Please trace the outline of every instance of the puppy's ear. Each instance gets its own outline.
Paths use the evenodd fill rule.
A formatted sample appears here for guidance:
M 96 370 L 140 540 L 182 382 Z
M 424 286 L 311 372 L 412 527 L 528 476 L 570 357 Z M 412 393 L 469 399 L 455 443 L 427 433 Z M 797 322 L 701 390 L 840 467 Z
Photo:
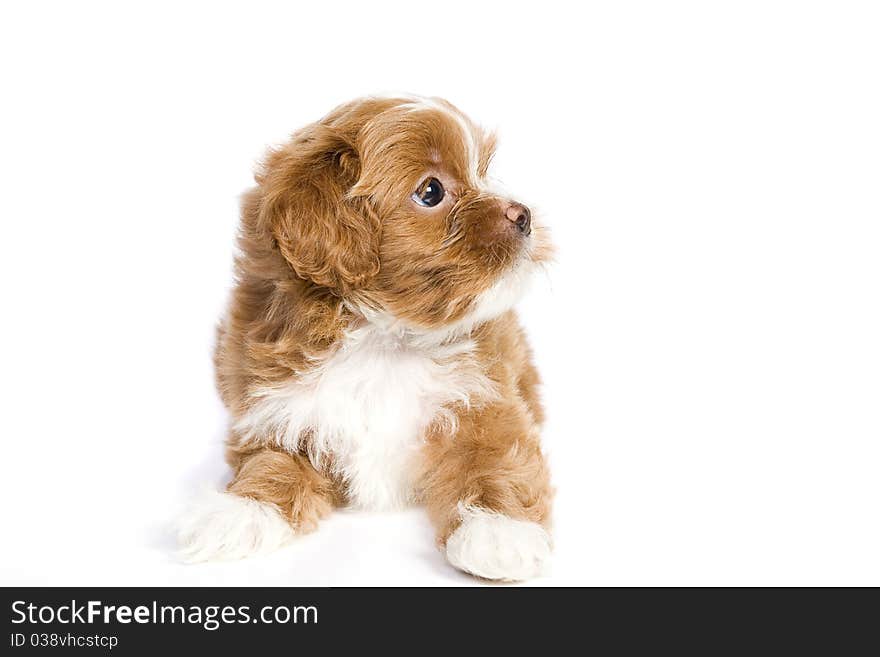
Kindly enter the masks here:
M 298 276 L 330 289 L 336 294 L 343 295 L 363 285 L 379 271 L 378 249 L 381 225 L 365 198 L 351 196 L 349 192 L 360 176 L 360 163 L 356 150 L 340 132 L 326 125 L 314 124 L 295 134 L 288 144 L 270 154 L 257 178 L 261 192 L 259 223 L 271 233 L 284 257 Z

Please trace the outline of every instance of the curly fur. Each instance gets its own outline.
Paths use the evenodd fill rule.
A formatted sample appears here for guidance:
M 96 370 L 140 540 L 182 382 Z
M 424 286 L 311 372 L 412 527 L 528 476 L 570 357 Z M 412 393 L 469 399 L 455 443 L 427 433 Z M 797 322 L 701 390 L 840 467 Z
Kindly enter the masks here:
M 232 417 L 227 454 L 234 475 L 227 494 L 262 503 L 263 507 L 240 507 L 237 514 L 248 519 L 247 544 L 261 548 L 282 542 L 275 519 L 282 518 L 294 532 L 309 531 L 335 507 L 348 503 L 373 509 L 417 502 L 425 504 L 442 547 L 463 523 L 462 508 L 482 510 L 457 536 L 449 561 L 480 576 L 512 579 L 536 574 L 548 555 L 551 488 L 538 437 L 543 415 L 537 390 L 539 381 L 525 337 L 511 308 L 534 269 L 551 256 L 545 229 L 534 221 L 529 235 L 511 219 L 512 200 L 494 191 L 487 177 L 496 139 L 442 99 L 400 98 L 359 98 L 295 133 L 287 143 L 268 154 L 256 175 L 256 187 L 243 196 L 235 288 L 219 330 L 215 358 L 218 389 Z M 421 207 L 411 195 L 428 176 L 440 179 L 448 194 L 436 208 Z M 190 519 L 187 539 L 201 560 L 211 555 L 210 537 L 198 536 L 199 523 Z M 228 544 L 237 534 L 224 524 L 216 554 L 239 556 L 249 550 Z M 271 525 L 272 540 L 262 541 L 251 534 Z M 213 520 L 230 501 L 210 506 Z

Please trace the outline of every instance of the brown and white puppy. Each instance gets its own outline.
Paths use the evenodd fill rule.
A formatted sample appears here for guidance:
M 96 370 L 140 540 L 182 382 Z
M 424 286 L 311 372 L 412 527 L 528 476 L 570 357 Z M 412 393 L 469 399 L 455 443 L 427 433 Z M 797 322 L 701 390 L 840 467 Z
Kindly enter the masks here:
M 464 571 L 489 579 L 518 580 L 541 574 L 550 554 L 549 526 L 552 491 L 538 436 L 543 413 L 537 393 L 538 379 L 524 334 L 511 308 L 533 271 L 550 256 L 549 242 L 527 207 L 493 190 L 486 177 L 495 141 L 447 101 L 421 98 L 369 98 L 352 101 L 294 134 L 288 144 L 270 152 L 256 177 L 257 186 L 243 197 L 236 284 L 227 314 L 219 328 L 215 359 L 218 388 L 231 416 L 227 455 L 234 476 L 225 493 L 212 493 L 185 516 L 179 533 L 185 557 L 192 561 L 240 557 L 281 546 L 297 534 L 314 530 L 320 518 L 341 504 L 377 510 L 424 503 L 450 563 Z

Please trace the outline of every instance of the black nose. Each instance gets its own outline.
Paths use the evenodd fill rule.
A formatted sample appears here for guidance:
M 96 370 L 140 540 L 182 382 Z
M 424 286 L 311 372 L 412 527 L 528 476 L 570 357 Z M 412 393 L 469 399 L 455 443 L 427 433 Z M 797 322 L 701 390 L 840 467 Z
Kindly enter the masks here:
M 531 214 L 529 208 L 522 204 L 518 203 L 511 203 L 505 211 L 505 215 L 507 219 L 514 223 L 518 230 L 525 235 L 529 235 L 531 231 Z

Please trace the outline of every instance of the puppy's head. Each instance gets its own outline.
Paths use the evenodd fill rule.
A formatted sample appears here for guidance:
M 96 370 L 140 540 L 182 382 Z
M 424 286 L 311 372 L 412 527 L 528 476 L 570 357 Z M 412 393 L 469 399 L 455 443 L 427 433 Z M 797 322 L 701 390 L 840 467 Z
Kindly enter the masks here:
M 502 313 L 513 304 L 535 265 L 549 258 L 550 248 L 544 232 L 525 205 L 491 187 L 486 175 L 494 149 L 494 140 L 449 103 L 438 99 L 372 98 L 351 102 L 295 134 L 288 144 L 270 154 L 260 175 L 260 220 L 297 276 L 339 295 L 354 308 L 388 318 L 417 330 L 435 330 L 459 323 L 475 323 Z

